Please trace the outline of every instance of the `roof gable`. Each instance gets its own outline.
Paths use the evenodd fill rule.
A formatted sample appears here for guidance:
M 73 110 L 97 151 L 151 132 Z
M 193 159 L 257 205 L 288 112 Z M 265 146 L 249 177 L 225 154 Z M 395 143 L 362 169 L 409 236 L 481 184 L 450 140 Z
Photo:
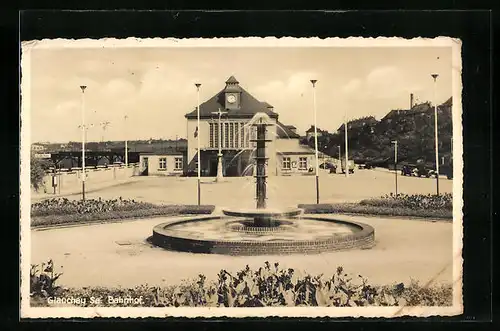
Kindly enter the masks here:
M 225 109 L 225 97 L 226 88 L 223 89 L 206 101 L 200 104 L 200 118 L 211 118 L 215 116 L 213 113 L 221 109 L 228 113 L 224 116 L 233 117 L 252 118 L 256 113 L 263 112 L 272 118 L 278 118 L 278 114 L 273 111 L 266 106 L 241 87 L 239 87 L 240 91 L 240 108 L 236 109 Z M 197 118 L 197 108 L 184 116 L 187 118 Z
M 238 80 L 232 75 L 233 76 L 230 76 L 226 82 L 226 84 L 239 84 Z

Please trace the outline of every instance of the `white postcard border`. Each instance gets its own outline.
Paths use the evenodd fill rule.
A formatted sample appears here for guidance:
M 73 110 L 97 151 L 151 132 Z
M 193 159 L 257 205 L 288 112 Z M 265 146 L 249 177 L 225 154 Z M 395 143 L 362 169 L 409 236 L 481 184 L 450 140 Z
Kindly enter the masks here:
M 215 38 L 211 39 L 195 38 L 191 39 L 159 38 L 140 39 L 136 38 L 118 39 L 111 38 L 70 40 L 66 39 L 43 40 L 22 42 L 21 69 L 23 74 L 21 80 L 22 102 L 21 108 L 20 175 L 21 179 L 20 190 L 21 218 L 20 222 L 21 268 L 21 318 L 68 318 L 119 317 L 123 318 L 168 317 L 273 317 L 353 317 L 448 316 L 460 314 L 463 310 L 462 294 L 463 198 L 463 159 L 462 122 L 461 41 L 450 37 L 404 39 L 395 37 L 364 38 L 360 37 L 340 38 L 304 38 L 246 37 L 244 38 Z M 30 119 L 30 53 L 33 49 L 60 48 L 94 48 L 97 47 L 121 48 L 138 47 L 296 47 L 452 47 L 453 131 L 453 214 L 453 307 L 357 307 L 353 308 L 303 307 L 237 308 L 200 308 L 196 307 L 176 308 L 112 308 L 106 307 L 84 308 L 50 308 L 30 307 L 29 279 L 31 250 L 30 209 L 31 194 L 29 177 L 30 169 L 29 161 L 30 157 L 31 126 Z

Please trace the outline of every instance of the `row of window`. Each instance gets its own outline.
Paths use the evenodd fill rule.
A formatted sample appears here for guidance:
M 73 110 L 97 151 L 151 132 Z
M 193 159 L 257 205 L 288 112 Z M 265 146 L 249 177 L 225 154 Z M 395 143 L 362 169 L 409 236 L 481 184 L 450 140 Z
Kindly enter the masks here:
M 292 166 L 291 158 L 289 157 L 283 157 L 282 162 L 282 169 L 287 170 L 291 170 Z M 298 168 L 300 170 L 307 170 L 307 157 L 299 157 Z
M 174 171 L 175 170 L 182 170 L 183 168 L 183 158 L 181 157 L 175 157 Z M 167 169 L 167 158 L 159 158 L 159 169 Z
M 209 123 L 209 144 L 210 148 L 219 148 L 219 139 L 221 144 L 220 147 L 223 148 L 250 148 L 250 141 L 249 132 L 244 122 L 223 122 L 221 123 Z
M 282 169 L 287 170 L 291 170 L 292 166 L 291 158 L 289 157 L 283 157 L 282 160 Z M 299 157 L 298 165 L 298 169 L 301 170 L 307 170 L 308 166 L 307 157 Z M 174 170 L 182 170 L 183 168 L 183 158 L 181 157 L 175 157 L 174 162 L 175 162 L 174 166 Z M 159 169 L 167 169 L 167 158 L 159 158 Z M 145 158 L 143 163 L 147 164 L 147 158 Z

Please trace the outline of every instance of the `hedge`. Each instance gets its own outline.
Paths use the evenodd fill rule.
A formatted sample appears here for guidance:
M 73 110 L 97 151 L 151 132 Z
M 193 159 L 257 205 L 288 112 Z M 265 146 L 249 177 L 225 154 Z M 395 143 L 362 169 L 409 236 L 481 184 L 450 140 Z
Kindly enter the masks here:
M 440 219 L 453 219 L 453 214 L 452 210 L 440 209 L 415 209 L 400 207 L 386 207 L 366 205 L 362 205 L 358 203 L 339 203 L 337 204 L 302 204 L 298 205 L 298 208 L 304 209 L 304 213 L 309 214 L 336 214 L 334 213 L 376 215 L 391 216 L 418 217 Z
M 59 225 L 99 222 L 151 217 L 162 216 L 189 215 L 202 215 L 211 214 L 216 207 L 212 205 L 169 205 L 167 206 L 158 206 L 146 209 L 124 210 L 113 211 L 95 212 L 83 214 L 77 214 L 55 215 L 36 216 L 31 218 L 31 227 L 43 227 Z

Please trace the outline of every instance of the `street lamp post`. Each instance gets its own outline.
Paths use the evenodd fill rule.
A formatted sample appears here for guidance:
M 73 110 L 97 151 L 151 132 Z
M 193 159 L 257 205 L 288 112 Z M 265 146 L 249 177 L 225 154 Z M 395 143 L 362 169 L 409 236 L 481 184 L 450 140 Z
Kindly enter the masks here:
M 341 147 L 342 146 L 338 145 L 338 166 L 341 171 Z
M 394 145 L 394 162 L 395 180 L 395 194 L 397 198 L 398 192 L 398 183 L 397 179 L 398 179 L 397 169 L 397 165 L 398 141 L 392 141 L 392 142 Z
M 436 91 L 437 79 L 439 75 L 437 74 L 433 74 L 430 76 L 432 76 L 434 83 L 434 89 L 433 87 L 434 93 L 434 120 L 435 142 L 435 153 L 436 175 L 436 192 L 439 197 L 439 157 L 438 148 L 439 144 L 438 139 L 438 119 L 437 108 Z
M 322 163 L 325 170 L 326 168 L 326 162 L 330 162 L 331 160 L 328 156 L 327 158 L 326 152 L 321 152 L 323 153 L 322 156 L 322 161 L 323 159 Z M 329 146 L 324 146 L 324 151 L 327 151 L 328 147 Z
M 197 173 L 198 181 L 197 179 L 198 195 L 198 205 L 202 204 L 201 203 L 201 189 L 200 185 L 201 179 L 201 163 L 200 136 L 200 89 L 201 85 L 200 83 L 196 83 L 195 85 L 197 89 Z
M 107 128 L 111 123 L 109 121 L 105 121 L 100 123 L 102 127 L 103 132 L 102 133 L 101 139 L 101 143 L 104 143 L 104 138 L 105 132 Z
M 315 87 L 317 82 L 317 80 L 310 80 L 312 84 L 313 90 L 313 101 L 314 123 L 315 148 L 316 170 L 316 203 L 319 204 L 319 169 L 318 150 L 318 144 L 317 125 L 317 121 L 316 100 L 316 91 Z
M 128 166 L 128 147 L 127 130 L 127 122 L 128 116 L 126 115 L 124 116 L 125 132 L 125 164 L 127 168 Z
M 216 181 L 219 182 L 223 181 L 222 157 L 223 156 L 221 146 L 222 148 L 222 141 L 221 130 L 222 132 L 221 123 L 221 117 L 223 114 L 227 114 L 227 112 L 224 112 L 219 108 L 217 112 L 212 112 L 212 114 L 218 115 L 218 153 L 218 157 L 217 172 Z
M 81 104 L 82 112 L 82 200 L 85 201 L 85 183 L 86 179 L 85 166 L 85 138 L 86 134 L 85 121 L 85 89 L 88 87 L 84 85 L 83 84 L 80 88 L 82 92 L 82 100 Z
M 348 154 L 348 128 L 347 113 L 347 109 L 346 107 L 344 119 L 345 143 L 345 166 L 344 171 L 345 169 L 345 175 L 347 179 L 349 176 Z

